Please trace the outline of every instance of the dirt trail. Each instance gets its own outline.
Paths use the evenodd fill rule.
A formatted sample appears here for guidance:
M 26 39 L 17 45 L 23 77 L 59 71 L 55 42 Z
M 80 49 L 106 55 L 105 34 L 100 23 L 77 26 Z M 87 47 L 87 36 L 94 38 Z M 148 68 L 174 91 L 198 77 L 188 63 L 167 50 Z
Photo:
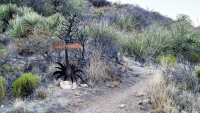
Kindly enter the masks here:
M 73 112 L 76 113 L 154 113 L 155 111 L 152 104 L 148 105 L 146 108 L 146 110 L 140 110 L 146 107 L 142 107 L 139 106 L 139 101 L 146 99 L 147 96 L 143 96 L 139 97 L 136 96 L 137 93 L 143 91 L 141 92 L 146 92 L 150 81 L 154 74 L 159 72 L 151 69 L 147 67 L 141 67 L 134 64 L 132 64 L 129 67 L 133 69 L 135 74 L 136 73 L 140 75 L 137 77 L 132 77 L 132 79 L 136 80 L 136 83 L 134 84 L 130 84 L 133 85 L 127 88 L 123 87 L 119 89 L 119 88 L 113 89 L 113 90 L 108 92 L 105 94 L 97 96 L 95 96 L 86 100 L 82 105 L 84 107 L 78 108 Z M 121 108 L 120 107 L 121 104 L 125 104 L 125 107 Z

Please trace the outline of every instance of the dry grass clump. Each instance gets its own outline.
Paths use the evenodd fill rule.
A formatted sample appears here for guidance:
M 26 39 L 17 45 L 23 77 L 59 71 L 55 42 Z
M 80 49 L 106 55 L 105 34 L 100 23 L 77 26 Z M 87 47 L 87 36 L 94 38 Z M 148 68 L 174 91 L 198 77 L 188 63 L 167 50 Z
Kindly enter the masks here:
M 96 83 L 100 83 L 104 82 L 107 78 L 109 78 L 108 72 L 109 68 L 103 61 L 101 58 L 101 55 L 102 53 L 100 49 L 96 49 L 92 54 L 90 58 L 90 65 L 87 66 L 86 73 L 86 79 L 88 80 L 88 84 L 92 86 Z
M 43 86 L 41 87 L 39 87 L 39 88 L 35 90 L 35 93 L 36 99 L 41 100 L 45 99 L 49 93 L 51 91 Z
M 58 99 L 58 101 L 60 104 L 62 109 L 65 109 L 68 105 L 68 99 Z
M 19 98 L 18 97 L 15 101 L 14 106 L 14 111 L 17 113 L 24 112 L 25 108 L 24 109 L 23 104 L 24 102 Z
M 188 68 L 184 70 L 186 72 L 184 73 L 180 73 L 177 68 L 175 73 L 174 71 L 173 73 L 170 69 L 170 71 L 166 69 L 165 68 L 165 72 L 161 74 L 162 73 L 157 73 L 154 77 L 150 85 L 151 100 L 157 112 L 174 113 L 178 113 L 182 111 L 184 111 L 188 113 L 196 113 L 200 111 L 199 91 L 199 88 L 197 88 L 198 84 L 199 86 L 197 78 L 194 77 L 196 76 L 191 75 L 192 73 L 192 71 Z M 188 65 L 185 66 L 188 67 Z

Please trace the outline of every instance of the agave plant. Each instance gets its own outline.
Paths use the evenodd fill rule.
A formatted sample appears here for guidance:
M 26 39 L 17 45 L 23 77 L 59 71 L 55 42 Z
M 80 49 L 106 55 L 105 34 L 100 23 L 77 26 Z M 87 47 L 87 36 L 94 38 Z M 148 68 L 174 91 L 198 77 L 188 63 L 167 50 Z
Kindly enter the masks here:
M 56 80 L 62 76 L 64 76 L 64 80 L 66 81 L 66 79 L 71 78 L 72 84 L 74 80 L 77 81 L 77 77 L 78 77 L 83 81 L 82 77 L 76 73 L 80 72 L 85 73 L 81 70 L 76 68 L 78 67 L 75 66 L 75 64 L 70 64 L 71 70 L 68 70 L 68 69 L 65 64 L 63 66 L 63 64 L 59 62 L 55 62 L 61 66 L 62 67 L 56 67 L 57 69 L 61 69 L 59 71 L 55 71 L 52 76 L 57 75 L 58 75 L 56 78 Z M 72 74 L 69 74 L 70 73 Z

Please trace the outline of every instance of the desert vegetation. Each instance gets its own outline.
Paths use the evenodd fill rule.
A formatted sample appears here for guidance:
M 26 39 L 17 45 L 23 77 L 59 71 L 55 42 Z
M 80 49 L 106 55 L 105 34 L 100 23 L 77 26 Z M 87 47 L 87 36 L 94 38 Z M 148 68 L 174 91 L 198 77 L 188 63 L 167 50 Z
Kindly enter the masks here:
M 199 82 L 200 72 L 199 68 L 200 58 L 200 29 L 192 26 L 192 22 L 188 16 L 183 14 L 177 15 L 177 20 L 173 20 L 156 12 L 146 10 L 136 5 L 125 5 L 118 3 L 112 4 L 106 1 L 100 2 L 93 0 L 43 0 L 39 1 L 31 0 L 2 0 L 0 6 L 0 97 L 0 101 L 6 105 L 11 101 L 15 103 L 11 111 L 22 112 L 44 112 L 60 110 L 61 113 L 69 109 L 67 101 L 60 100 L 56 103 L 55 99 L 51 100 L 52 95 L 50 89 L 59 84 L 52 76 L 56 72 L 60 74 L 57 78 L 63 79 L 61 75 L 65 72 L 64 68 L 56 67 L 56 62 L 65 62 L 65 55 L 63 50 L 57 50 L 53 49 L 53 41 L 60 41 L 59 37 L 65 29 L 65 26 L 70 23 L 69 18 L 69 14 L 76 14 L 79 20 L 72 27 L 73 30 L 77 28 L 76 34 L 72 36 L 82 45 L 82 50 L 69 50 L 69 58 L 71 66 L 86 73 L 82 75 L 74 74 L 78 77 L 73 78 L 79 83 L 86 82 L 92 89 L 96 85 L 112 82 L 117 85 L 125 78 L 123 74 L 128 70 L 121 71 L 114 66 L 125 67 L 122 56 L 132 57 L 136 61 L 140 62 L 142 66 L 146 65 L 155 67 L 163 72 L 154 77 L 149 89 L 151 100 L 157 112 L 175 113 L 183 111 L 195 113 L 200 111 Z M 26 100 L 32 102 L 39 99 L 42 104 L 50 101 L 51 104 L 45 108 L 34 108 L 35 104 L 31 103 L 28 110 L 22 100 Z M 62 67 L 66 66 L 58 63 Z

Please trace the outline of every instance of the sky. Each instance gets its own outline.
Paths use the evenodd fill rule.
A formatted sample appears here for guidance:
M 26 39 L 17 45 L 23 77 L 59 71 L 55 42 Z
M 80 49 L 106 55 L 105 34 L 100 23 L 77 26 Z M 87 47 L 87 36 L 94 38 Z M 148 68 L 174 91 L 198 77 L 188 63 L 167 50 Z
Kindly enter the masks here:
M 193 24 L 195 27 L 200 26 L 200 0 L 120 0 L 123 5 L 127 3 L 130 4 L 138 5 L 143 8 L 147 10 L 148 7 L 148 10 L 153 11 L 159 12 L 160 14 L 168 17 L 174 19 L 172 20 L 176 20 L 177 13 L 178 14 L 185 14 L 189 16 L 193 23 Z M 119 0 L 107 0 L 113 2 L 119 1 Z

